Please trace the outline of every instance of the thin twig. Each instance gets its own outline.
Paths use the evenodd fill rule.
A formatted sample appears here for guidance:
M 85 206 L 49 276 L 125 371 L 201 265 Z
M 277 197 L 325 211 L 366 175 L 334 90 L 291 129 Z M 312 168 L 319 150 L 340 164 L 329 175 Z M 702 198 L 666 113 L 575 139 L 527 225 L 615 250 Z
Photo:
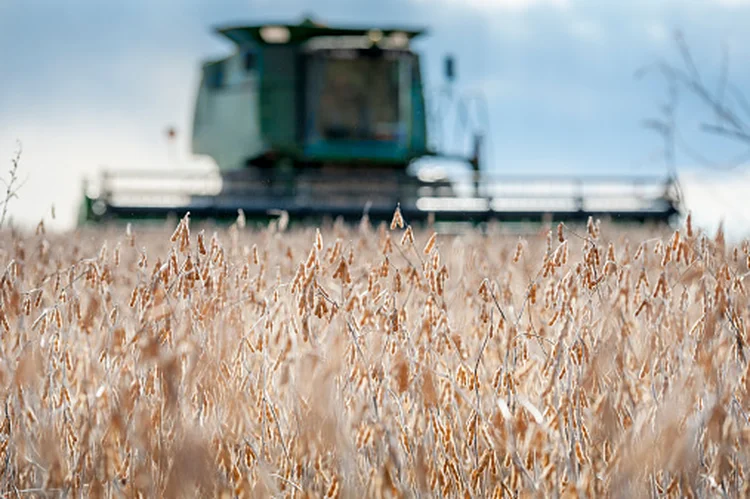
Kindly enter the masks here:
M 14 156 L 11 160 L 11 168 L 9 172 L 9 178 L 7 181 L 3 180 L 2 181 L 6 188 L 6 190 L 2 204 L 3 204 L 2 211 L 0 215 L 0 228 L 2 228 L 6 218 L 8 210 L 8 206 L 11 199 L 18 197 L 17 193 L 20 187 L 18 184 L 18 172 L 22 150 L 21 145 L 19 141 L 17 150 Z

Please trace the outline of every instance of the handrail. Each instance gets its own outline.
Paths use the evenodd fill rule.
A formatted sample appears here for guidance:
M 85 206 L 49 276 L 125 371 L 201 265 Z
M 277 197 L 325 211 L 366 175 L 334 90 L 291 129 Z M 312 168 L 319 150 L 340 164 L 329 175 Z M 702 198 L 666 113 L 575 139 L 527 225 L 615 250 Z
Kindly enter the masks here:
M 514 174 L 465 171 L 467 172 L 453 172 L 445 175 L 445 180 L 453 180 L 472 181 L 479 180 L 487 182 L 526 182 L 530 181 L 541 182 L 547 181 L 556 183 L 561 182 L 573 183 L 580 182 L 595 183 L 599 182 L 610 183 L 669 183 L 669 178 L 665 176 L 649 175 L 635 175 L 617 174 L 613 175 L 595 174 L 578 174 L 574 175 L 554 174 Z M 185 180 L 221 180 L 221 175 L 216 171 L 162 170 L 102 170 L 101 175 L 102 180 L 131 179 L 139 180 L 144 179 Z M 384 175 L 380 172 L 352 167 L 345 172 L 341 170 L 333 171 L 326 171 L 322 174 L 325 179 L 343 179 L 350 180 L 360 178 L 378 178 Z M 298 175 L 273 172 L 272 176 L 276 179 L 285 179 L 298 178 Z M 309 178 L 313 176 L 303 171 L 303 175 Z M 404 174 L 403 178 L 409 178 Z

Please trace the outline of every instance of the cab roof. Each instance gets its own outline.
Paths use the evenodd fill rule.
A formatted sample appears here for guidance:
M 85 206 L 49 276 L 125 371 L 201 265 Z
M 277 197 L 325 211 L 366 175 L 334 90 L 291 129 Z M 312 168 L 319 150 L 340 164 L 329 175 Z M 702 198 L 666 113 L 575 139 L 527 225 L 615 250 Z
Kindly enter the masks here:
M 367 27 L 333 27 L 318 23 L 307 17 L 300 24 L 266 23 L 261 25 L 245 26 L 231 26 L 214 28 L 216 32 L 226 37 L 238 45 L 243 45 L 249 43 L 267 44 L 261 35 L 261 29 L 269 27 L 277 27 L 286 28 L 289 32 L 289 39 L 284 43 L 291 44 L 303 43 L 311 39 L 318 37 L 347 36 L 364 36 L 375 30 L 382 32 L 383 36 L 389 36 L 394 33 L 404 33 L 410 40 L 426 33 L 425 29 L 409 29 L 394 27 L 379 27 L 375 26 Z

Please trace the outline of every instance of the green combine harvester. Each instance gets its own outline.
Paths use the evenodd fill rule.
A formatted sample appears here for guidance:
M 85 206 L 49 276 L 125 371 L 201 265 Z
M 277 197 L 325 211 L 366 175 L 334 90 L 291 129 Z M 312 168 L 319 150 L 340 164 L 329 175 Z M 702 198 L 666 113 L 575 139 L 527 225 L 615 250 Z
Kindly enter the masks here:
M 428 111 L 419 55 L 411 49 L 411 41 L 423 34 L 421 29 L 328 27 L 306 19 L 300 24 L 274 24 L 220 28 L 216 31 L 236 44 L 236 51 L 228 58 L 205 62 L 195 104 L 192 134 L 192 153 L 212 157 L 217 167 L 214 175 L 158 171 L 103 171 L 96 189 L 85 188 L 81 223 L 158 219 L 190 213 L 193 219 L 234 220 L 241 209 L 247 219 L 267 219 L 284 212 L 293 220 L 330 218 L 388 220 L 398 204 L 408 220 L 464 221 L 566 219 L 584 220 L 591 216 L 631 221 L 667 220 L 679 212 L 673 182 L 661 178 L 603 177 L 595 178 L 494 176 L 480 168 L 481 134 L 472 135 L 473 149 L 468 154 L 447 154 L 428 147 Z M 451 175 L 435 174 L 435 168 L 417 168 L 434 160 L 450 160 L 464 167 Z M 454 68 L 452 59 L 446 59 L 446 75 L 452 79 Z

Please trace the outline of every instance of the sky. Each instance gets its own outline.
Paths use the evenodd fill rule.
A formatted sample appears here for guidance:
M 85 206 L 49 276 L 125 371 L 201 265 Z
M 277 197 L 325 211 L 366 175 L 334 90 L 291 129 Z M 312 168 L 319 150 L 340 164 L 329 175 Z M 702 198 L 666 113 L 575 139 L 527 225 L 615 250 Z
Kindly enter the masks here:
M 644 119 L 658 117 L 667 94 L 664 82 L 655 72 L 636 79 L 637 70 L 660 60 L 681 63 L 672 33 L 682 30 L 708 87 L 717 88 L 724 47 L 729 54 L 729 81 L 750 94 L 750 32 L 745 28 L 750 15 L 750 0 L 634 0 L 627 2 L 556 0 L 229 0 L 196 1 L 0 0 L 0 177 L 5 178 L 18 140 L 23 146 L 19 175 L 26 181 L 9 209 L 16 223 L 30 225 L 44 217 L 48 226 L 66 228 L 74 225 L 84 178 L 95 178 L 101 168 L 123 169 L 212 167 L 209 159 L 190 157 L 188 140 L 201 60 L 229 54 L 233 45 L 210 31 L 216 25 L 273 22 L 297 22 L 307 15 L 328 24 L 425 26 L 429 35 L 414 45 L 422 53 L 429 98 L 443 88 L 442 60 L 449 52 L 458 61 L 454 95 L 481 95 L 483 104 L 473 112 L 486 137 L 485 168 L 497 173 L 632 174 L 664 174 L 661 137 L 641 125 Z M 750 234 L 750 209 L 744 207 L 744 191 L 750 184 L 750 166 L 725 174 L 700 164 L 695 155 L 678 155 L 679 172 L 695 219 L 710 229 L 722 218 L 735 234 Z M 677 117 L 683 142 L 720 163 L 747 151 L 736 143 L 702 133 L 698 126 L 712 117 L 687 95 L 681 96 Z M 444 149 L 459 153 L 463 143 L 451 116 L 454 106 L 445 112 L 446 126 L 430 129 Z M 168 125 L 178 129 L 177 142 L 170 147 L 163 133 Z M 55 220 L 49 218 L 54 204 Z

